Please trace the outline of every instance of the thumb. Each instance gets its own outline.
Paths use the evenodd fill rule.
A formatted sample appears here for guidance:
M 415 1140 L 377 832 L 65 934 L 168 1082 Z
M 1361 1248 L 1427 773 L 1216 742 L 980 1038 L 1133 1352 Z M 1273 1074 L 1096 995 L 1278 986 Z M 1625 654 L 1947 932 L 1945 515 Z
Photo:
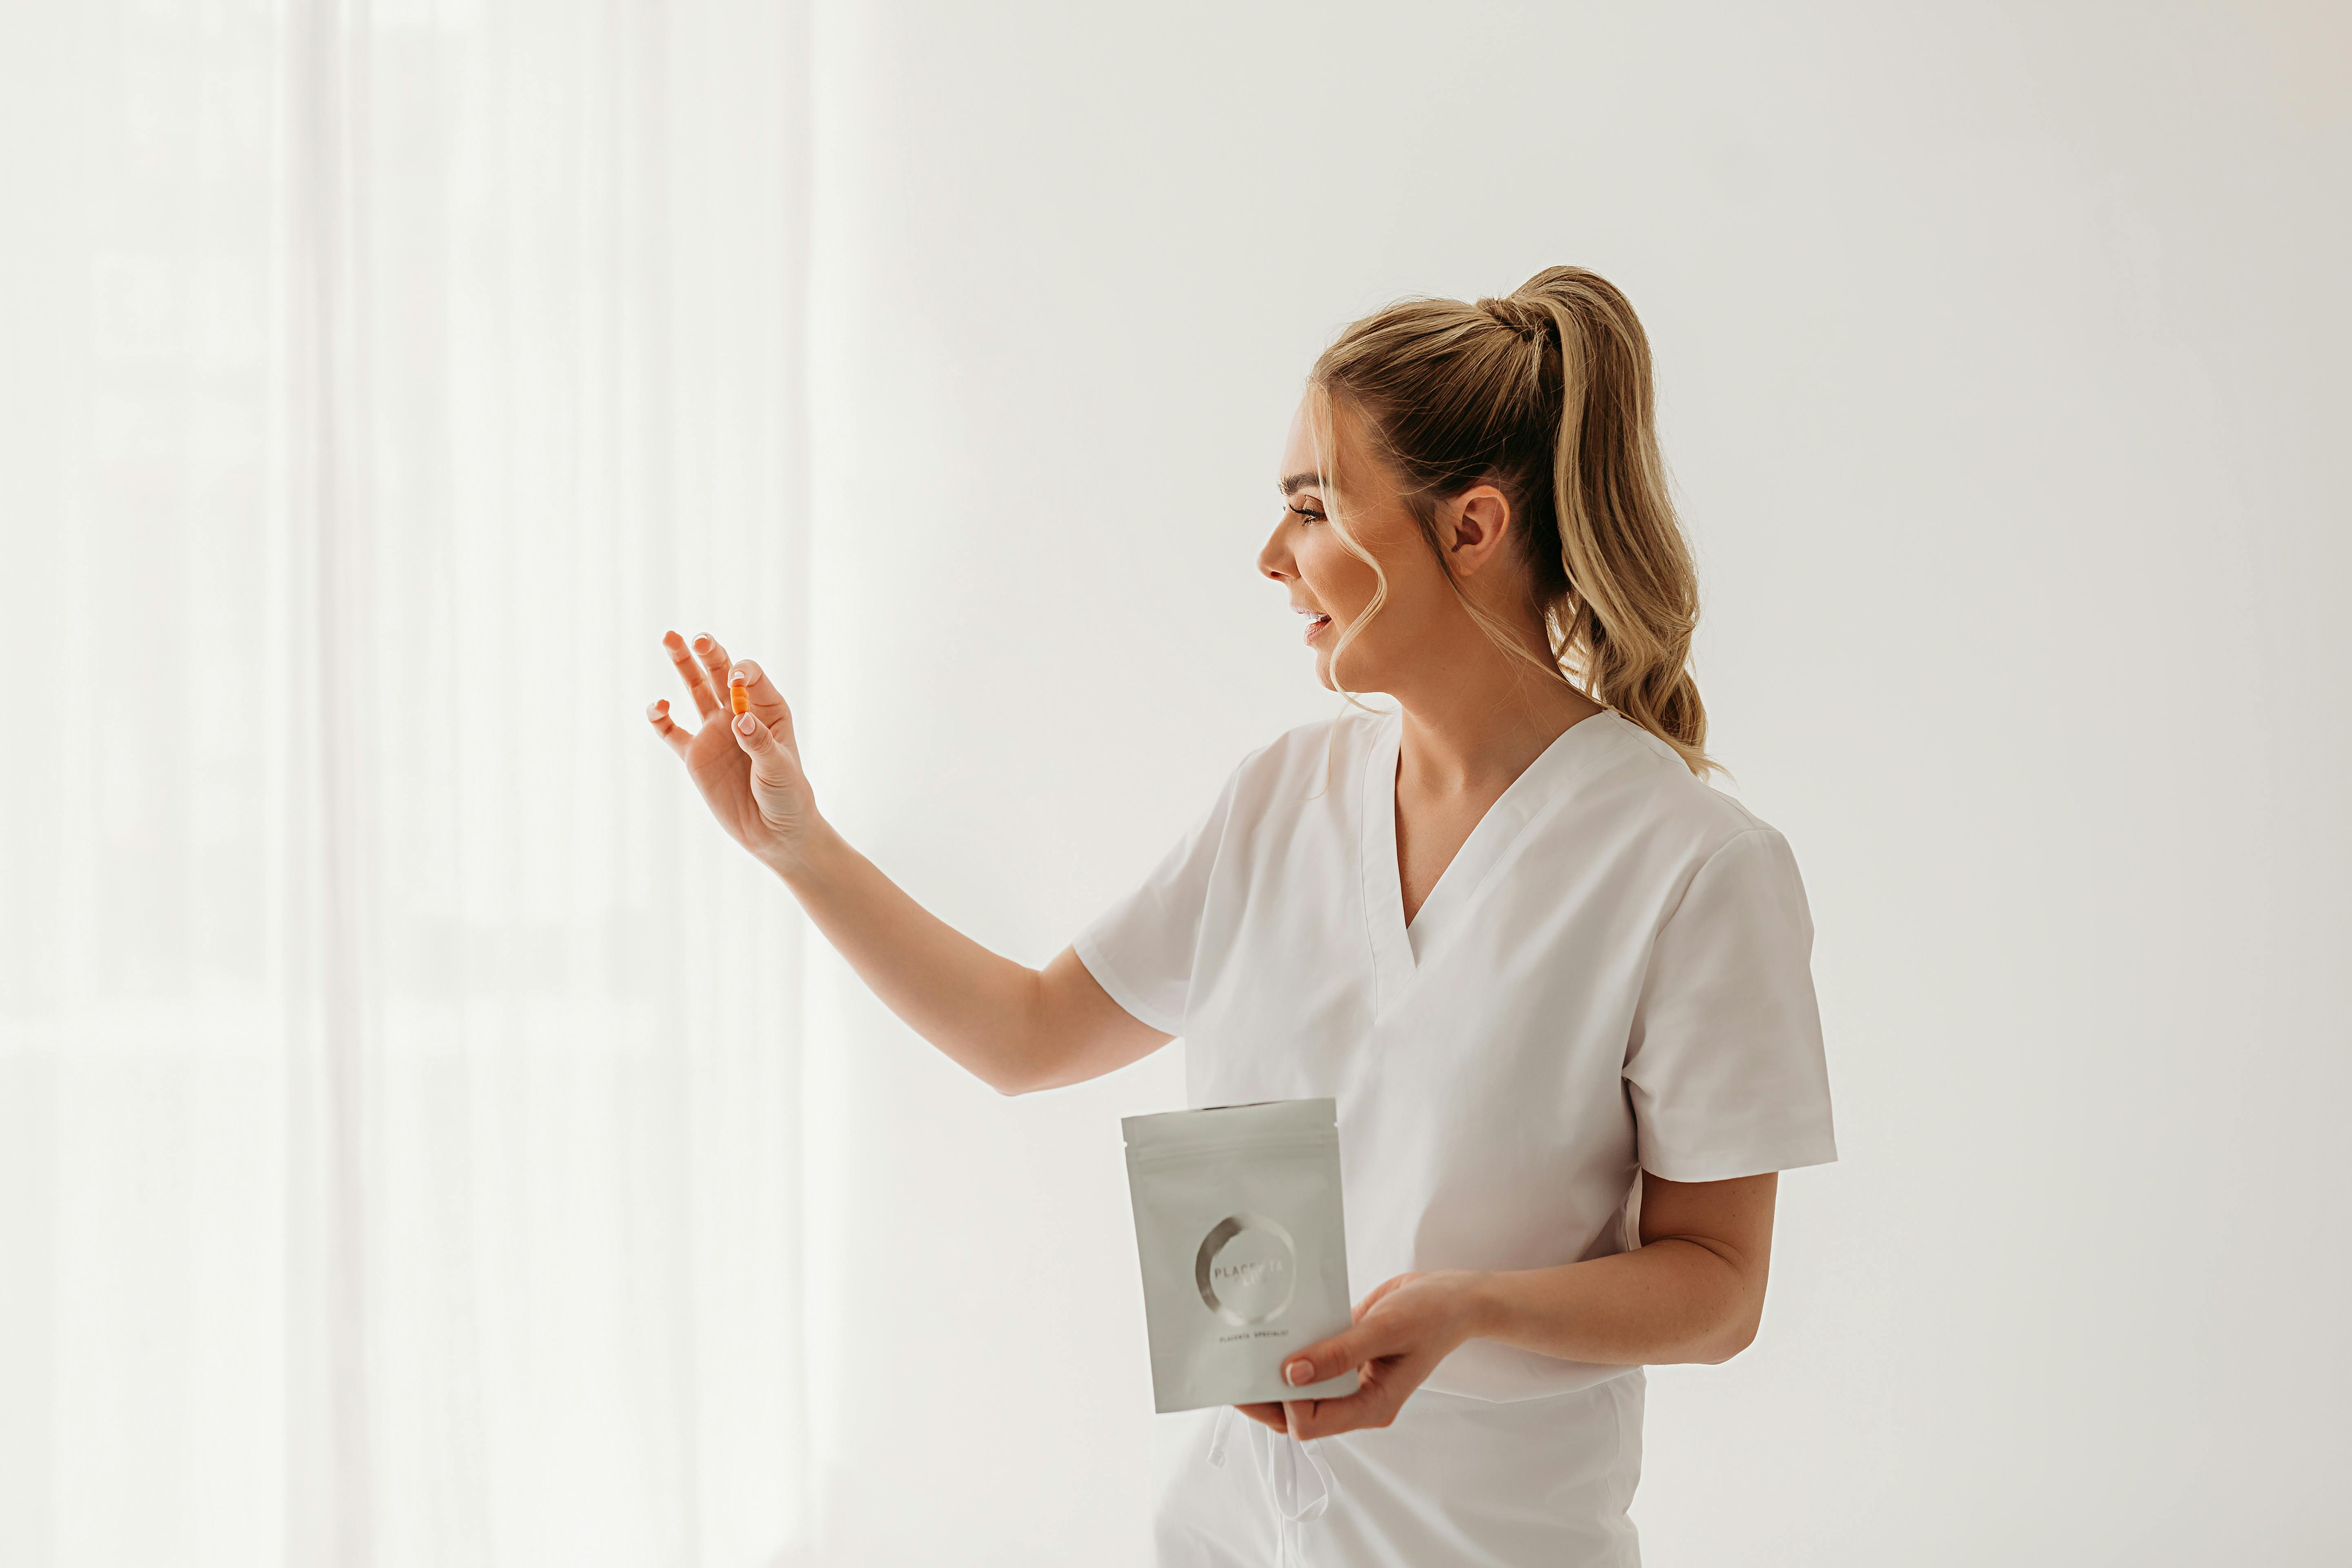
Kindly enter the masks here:
M 1286 1363 L 1283 1368 L 1284 1382 L 1296 1388 L 1331 1378 L 1402 1348 L 1391 1342 L 1391 1329 L 1388 1324 L 1360 1324 L 1303 1350 Z
M 730 729 L 740 749 L 751 759 L 753 784 L 756 791 L 797 789 L 805 782 L 793 752 L 780 742 L 772 731 L 753 713 L 747 712 L 735 716 Z

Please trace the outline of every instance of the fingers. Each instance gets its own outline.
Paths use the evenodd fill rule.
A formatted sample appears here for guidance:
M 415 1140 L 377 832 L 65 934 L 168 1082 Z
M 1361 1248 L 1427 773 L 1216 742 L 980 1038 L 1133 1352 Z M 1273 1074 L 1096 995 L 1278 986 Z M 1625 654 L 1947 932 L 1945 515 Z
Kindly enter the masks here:
M 1279 1402 L 1241 1404 L 1234 1407 L 1243 1415 L 1277 1432 L 1288 1432 L 1285 1404 Z
M 703 666 L 683 638 L 674 630 L 664 634 L 663 644 L 693 699 L 698 716 L 706 721 L 719 713 L 722 706 L 720 694 L 709 680 Z M 706 637 L 698 637 L 698 642 L 710 641 Z
M 1285 1402 L 1283 1407 L 1290 1433 L 1303 1442 L 1350 1430 L 1390 1426 L 1411 1389 L 1368 1383 L 1360 1393 L 1343 1397 Z
M 677 724 L 669 715 L 667 700 L 659 700 L 649 706 L 646 717 L 657 734 L 681 757 L 687 756 L 691 738 L 690 733 Z
M 725 710 L 727 689 L 730 679 L 730 660 L 725 649 L 715 637 L 706 633 L 698 635 L 693 641 L 693 650 L 699 658 L 707 673 L 712 694 L 720 710 Z
M 1291 1433 L 1303 1441 L 1354 1429 L 1388 1426 L 1395 1420 L 1403 1403 L 1434 1368 L 1439 1358 L 1425 1352 L 1366 1363 L 1358 1368 L 1357 1391 L 1341 1396 L 1285 1402 Z

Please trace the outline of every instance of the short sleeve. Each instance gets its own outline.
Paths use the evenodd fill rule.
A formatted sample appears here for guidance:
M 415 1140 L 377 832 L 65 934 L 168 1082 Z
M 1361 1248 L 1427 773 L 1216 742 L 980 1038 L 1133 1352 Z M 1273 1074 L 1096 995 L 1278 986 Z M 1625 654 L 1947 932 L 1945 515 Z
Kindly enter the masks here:
M 1071 945 L 1101 987 L 1129 1014 L 1156 1030 L 1173 1036 L 1181 1034 L 1202 913 L 1206 905 L 1210 879 L 1231 814 L 1238 770 L 1213 804 L 1138 887 L 1091 921 Z
M 1637 1153 L 1641 1167 L 1671 1181 L 1706 1182 L 1832 1162 L 1836 1154 L 1818 1006 L 1810 969 L 1812 925 L 1794 858 L 1780 832 L 1758 827 L 1733 837 L 1703 863 L 1656 937 L 1631 1032 L 1623 1075 L 1637 1129 Z

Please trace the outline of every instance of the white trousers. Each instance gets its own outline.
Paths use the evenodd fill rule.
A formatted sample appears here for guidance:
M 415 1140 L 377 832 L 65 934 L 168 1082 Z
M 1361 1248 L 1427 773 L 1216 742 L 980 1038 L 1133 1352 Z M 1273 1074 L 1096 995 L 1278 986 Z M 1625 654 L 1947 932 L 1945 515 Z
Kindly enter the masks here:
M 1644 1374 L 1636 1367 L 1587 1391 L 1520 1402 L 1491 1402 L 1420 1389 L 1410 1397 L 1392 1426 L 1299 1443 L 1224 1407 L 1163 1417 L 1155 1435 L 1160 1499 L 1153 1528 L 1158 1568 L 1427 1568 L 1438 1564 L 1503 1568 L 1639 1568 L 1638 1539 L 1627 1511 L 1639 1478 Z

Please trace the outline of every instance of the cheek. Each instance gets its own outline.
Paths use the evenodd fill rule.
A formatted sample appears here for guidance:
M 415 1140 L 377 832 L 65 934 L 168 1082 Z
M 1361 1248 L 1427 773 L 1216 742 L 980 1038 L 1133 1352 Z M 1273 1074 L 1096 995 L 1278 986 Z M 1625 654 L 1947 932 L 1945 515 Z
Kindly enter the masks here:
M 1372 568 L 1341 544 L 1328 526 L 1310 530 L 1294 553 L 1301 576 L 1325 610 L 1342 616 L 1352 616 L 1369 602 L 1378 584 Z

